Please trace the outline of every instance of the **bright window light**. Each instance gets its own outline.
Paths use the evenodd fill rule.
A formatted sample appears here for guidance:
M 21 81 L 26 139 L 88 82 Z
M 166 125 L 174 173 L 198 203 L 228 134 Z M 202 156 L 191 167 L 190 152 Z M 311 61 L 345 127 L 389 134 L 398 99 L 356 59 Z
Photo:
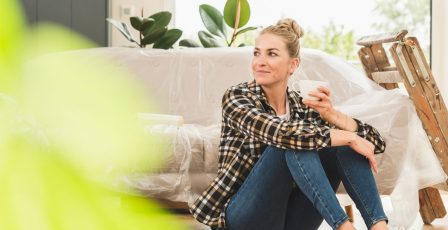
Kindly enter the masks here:
M 341 0 L 337 1 L 331 0 L 315 0 L 311 1 L 293 0 L 248 0 L 251 7 L 251 16 L 248 26 L 266 26 L 274 23 L 281 18 L 286 17 L 294 18 L 305 30 L 305 36 L 302 41 L 304 47 L 317 48 L 354 62 L 358 59 L 356 53 L 359 48 L 356 44 L 356 40 L 362 36 L 387 32 L 394 32 L 404 28 L 409 31 L 408 35 L 417 37 L 428 58 L 430 43 L 430 0 Z M 177 27 L 183 29 L 185 37 L 197 40 L 197 31 L 206 29 L 202 24 L 199 12 L 199 4 L 210 4 L 222 12 L 225 2 L 224 0 L 176 0 L 176 19 L 175 23 Z

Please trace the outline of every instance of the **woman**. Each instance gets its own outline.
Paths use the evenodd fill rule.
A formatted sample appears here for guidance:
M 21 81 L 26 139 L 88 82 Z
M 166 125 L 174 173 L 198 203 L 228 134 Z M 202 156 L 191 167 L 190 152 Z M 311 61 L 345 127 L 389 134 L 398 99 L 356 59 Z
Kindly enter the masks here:
M 341 181 L 361 213 L 368 229 L 387 229 L 387 222 L 371 169 L 377 171 L 374 153 L 385 152 L 385 143 L 377 130 L 369 125 L 335 110 L 331 104 L 329 88 L 319 87 L 319 92 L 311 92 L 310 96 L 319 97 L 319 101 L 304 100 L 298 92 L 290 91 L 287 86 L 288 79 L 299 65 L 300 44 L 299 39 L 303 34 L 301 27 L 293 19 L 282 19 L 277 24 L 263 29 L 256 41 L 252 63 L 252 69 L 255 80 L 231 87 L 224 94 L 222 104 L 222 129 L 221 134 L 218 176 L 204 192 L 190 207 L 190 211 L 197 220 L 216 229 L 258 229 L 318 229 L 323 219 L 334 229 L 354 229 L 337 200 L 335 192 Z

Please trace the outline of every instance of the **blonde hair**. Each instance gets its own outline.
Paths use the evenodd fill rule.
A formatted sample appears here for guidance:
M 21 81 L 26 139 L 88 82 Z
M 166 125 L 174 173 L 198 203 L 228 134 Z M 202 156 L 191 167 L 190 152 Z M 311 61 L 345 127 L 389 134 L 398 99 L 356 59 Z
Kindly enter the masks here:
M 259 35 L 262 35 L 267 33 L 276 35 L 281 37 L 285 41 L 288 51 L 289 55 L 292 57 L 299 57 L 300 53 L 300 44 L 299 39 L 305 34 L 302 28 L 294 19 L 288 18 L 279 20 L 275 25 L 268 26 L 261 31 Z

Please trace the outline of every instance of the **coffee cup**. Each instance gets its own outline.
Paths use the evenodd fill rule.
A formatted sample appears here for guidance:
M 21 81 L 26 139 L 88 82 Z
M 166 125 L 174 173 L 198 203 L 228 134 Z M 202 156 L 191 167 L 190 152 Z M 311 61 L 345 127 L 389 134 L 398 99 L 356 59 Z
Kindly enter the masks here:
M 320 99 L 318 98 L 313 96 L 307 95 L 311 92 L 314 91 L 319 92 L 318 88 L 319 86 L 323 86 L 329 89 L 329 82 L 324 81 L 310 80 L 300 80 L 298 81 L 299 89 L 303 98 L 305 99 L 318 101 Z

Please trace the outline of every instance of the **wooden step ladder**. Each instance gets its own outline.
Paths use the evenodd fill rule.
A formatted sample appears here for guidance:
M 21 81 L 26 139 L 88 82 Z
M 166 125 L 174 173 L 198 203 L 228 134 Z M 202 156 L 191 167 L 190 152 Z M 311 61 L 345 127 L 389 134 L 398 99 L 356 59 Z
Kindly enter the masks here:
M 415 37 L 405 37 L 408 30 L 402 30 L 395 33 L 389 33 L 367 36 L 360 38 L 356 44 L 363 46 L 358 52 L 359 58 L 368 77 L 386 89 L 394 89 L 398 87 L 398 82 L 403 82 L 406 89 L 416 108 L 417 112 L 433 148 L 438 157 L 444 171 L 448 174 L 448 112 L 445 104 L 418 41 Z M 419 191 L 420 214 L 425 224 L 430 224 L 435 218 L 443 218 L 446 214 L 446 210 L 444 206 L 438 190 L 430 187 Z M 383 47 L 383 43 L 392 43 L 389 52 L 396 66 L 392 66 Z

